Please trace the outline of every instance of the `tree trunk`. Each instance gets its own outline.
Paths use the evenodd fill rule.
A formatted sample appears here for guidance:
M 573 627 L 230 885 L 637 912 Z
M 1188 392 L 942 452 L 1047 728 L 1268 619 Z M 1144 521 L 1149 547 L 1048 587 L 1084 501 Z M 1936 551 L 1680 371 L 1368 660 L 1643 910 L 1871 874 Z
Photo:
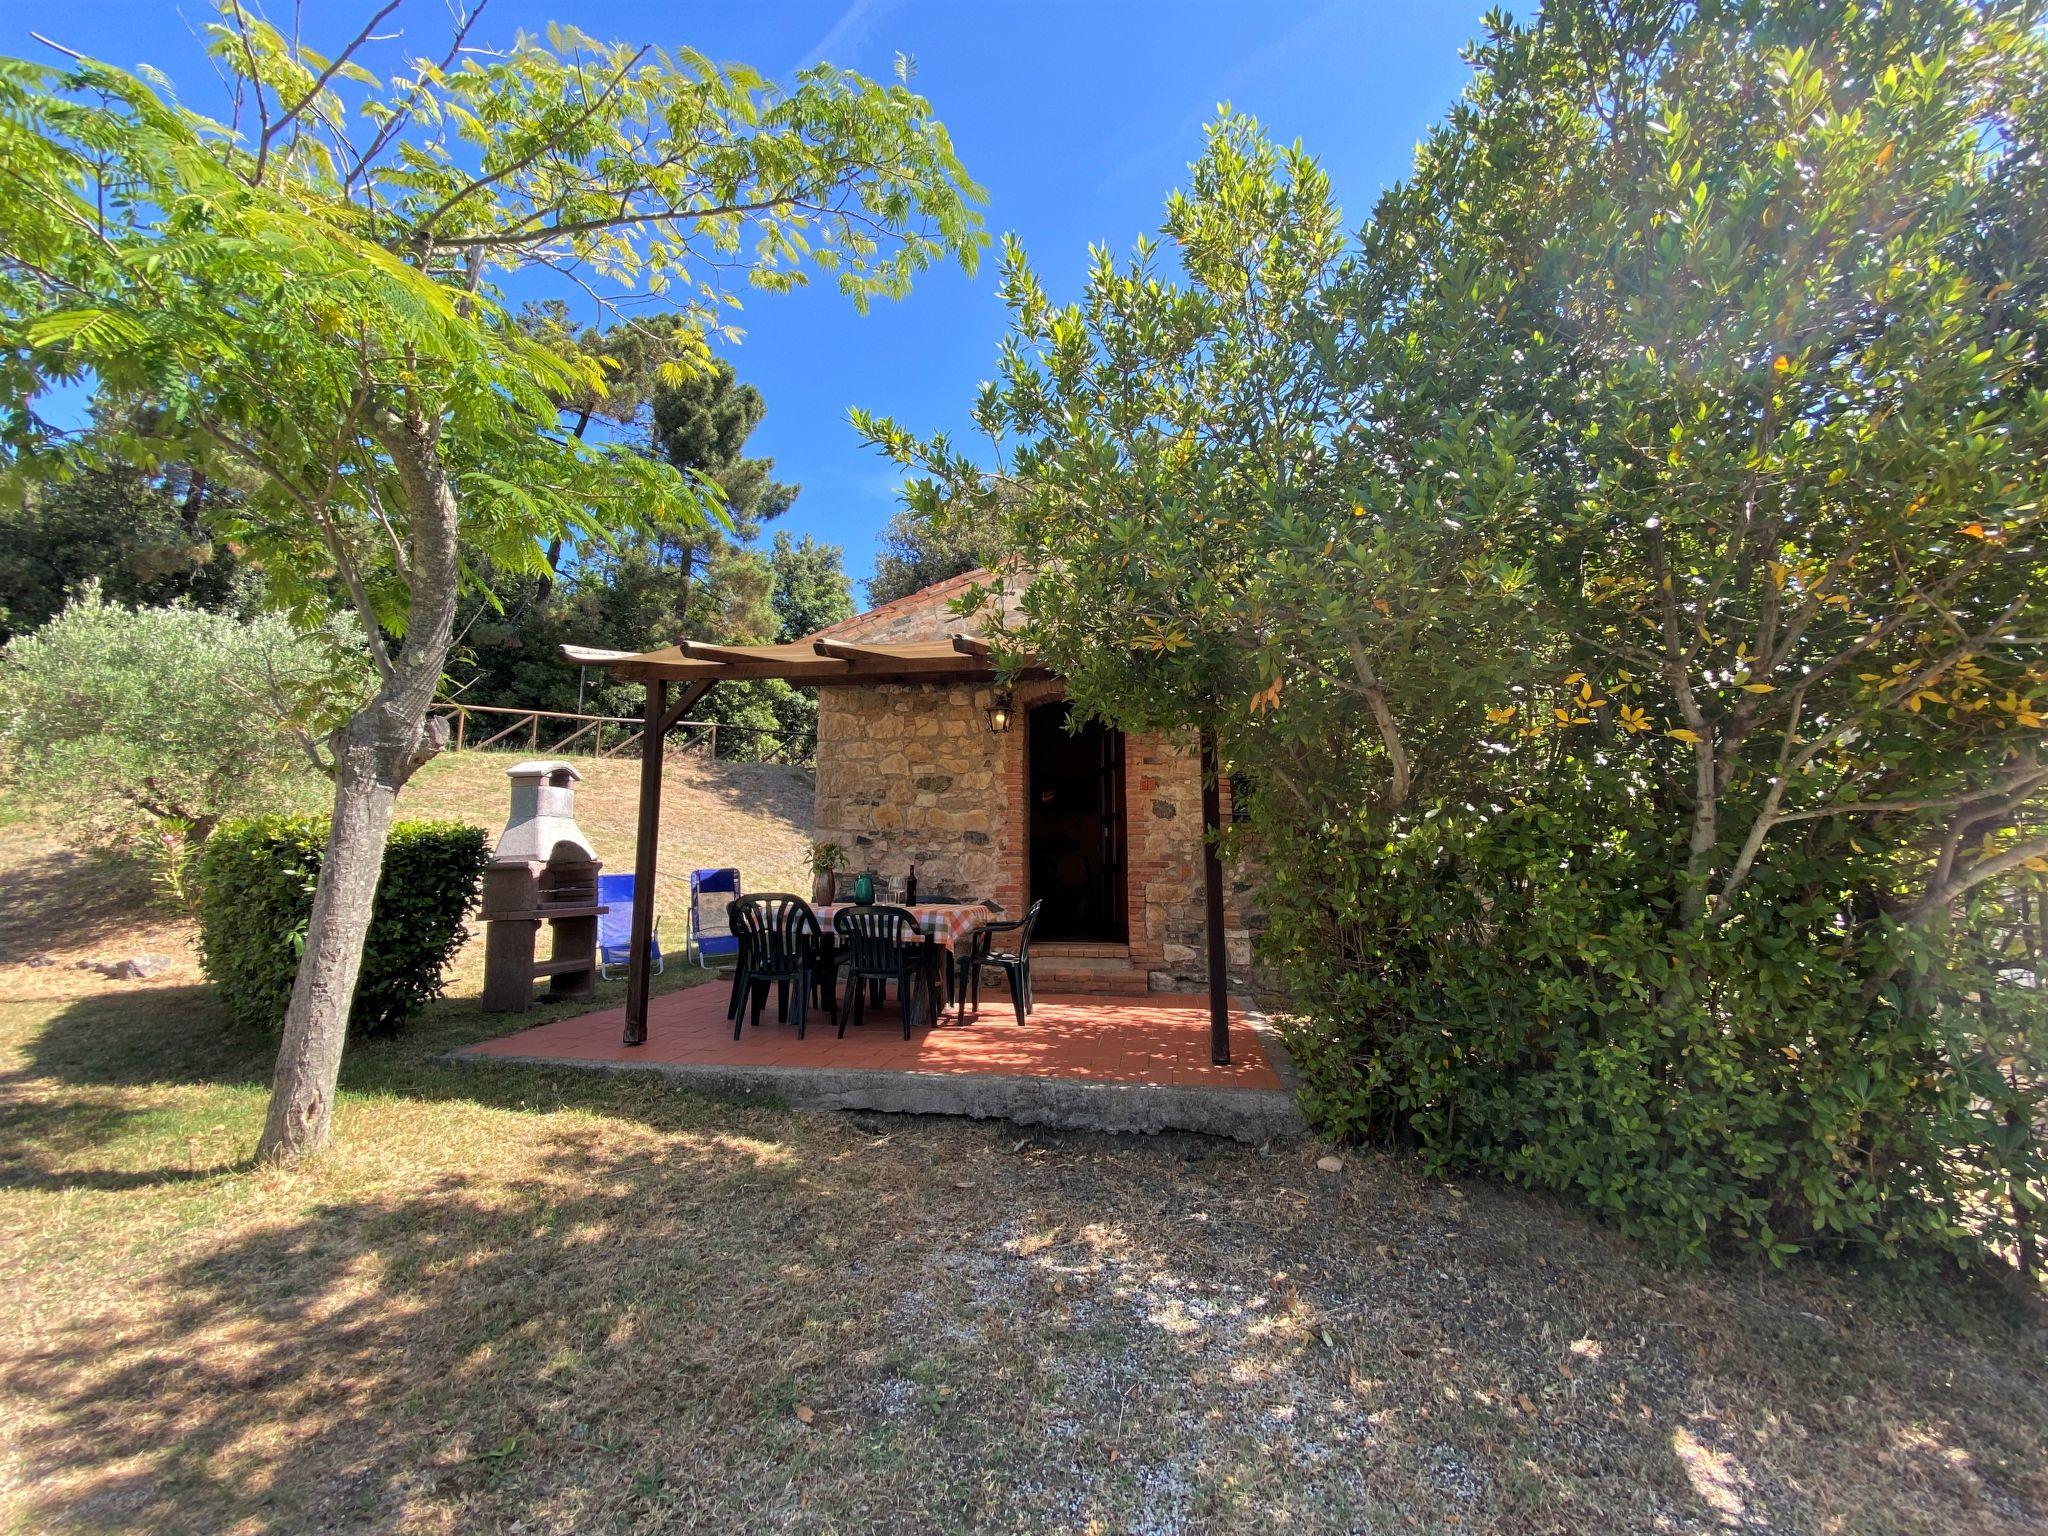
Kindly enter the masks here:
M 693 543 L 683 540 L 679 545 L 679 568 L 678 594 L 675 610 L 676 634 L 679 639 L 689 634 L 688 612 L 690 601 L 695 553 Z
M 457 556 L 459 510 L 452 483 L 438 455 L 437 429 L 416 411 L 377 430 L 404 487 L 410 519 L 410 630 L 402 652 L 385 667 L 381 688 L 337 735 L 335 802 L 303 952 L 286 1016 L 269 1109 L 257 1156 L 264 1161 L 290 1161 L 319 1150 L 327 1142 L 347 1025 L 397 793 L 423 758 L 426 719 L 452 640 L 459 575 Z
M 551 592 L 559 575 L 559 564 L 565 549 L 565 539 L 558 535 L 549 540 L 546 551 L 548 573 L 539 580 L 539 590 L 544 597 Z M 572 435 L 579 440 L 584 437 L 593 415 L 592 406 L 583 406 Z
M 1702 734 L 1702 740 L 1694 744 L 1695 768 L 1695 802 L 1686 871 L 1686 886 L 1681 897 L 1679 919 L 1682 926 L 1689 928 L 1697 922 L 1706 909 L 1714 855 L 1719 837 L 1717 760 L 1712 740 Z
M 350 1011 L 398 786 L 384 766 L 391 760 L 386 738 L 403 729 L 402 711 L 374 707 L 350 721 L 337 748 L 337 779 L 329 837 L 324 852 L 302 957 L 287 1012 L 268 1113 L 257 1156 L 265 1160 L 291 1160 L 320 1149 L 328 1141 L 333 1103 Z
M 204 472 L 195 469 L 190 472 L 187 487 L 180 506 L 181 525 L 188 536 L 196 540 L 205 537 L 201 517 L 208 481 Z

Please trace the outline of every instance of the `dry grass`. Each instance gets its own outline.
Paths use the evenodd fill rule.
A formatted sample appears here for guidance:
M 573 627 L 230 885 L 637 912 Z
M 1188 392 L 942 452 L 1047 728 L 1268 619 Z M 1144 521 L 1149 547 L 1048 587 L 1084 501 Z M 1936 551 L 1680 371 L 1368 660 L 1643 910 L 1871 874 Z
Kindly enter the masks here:
M 1321 1173 L 1312 1146 L 1254 1151 L 1190 1140 L 1028 1135 L 997 1125 L 851 1117 L 705 1099 L 652 1080 L 440 1063 L 438 1051 L 486 1032 L 469 981 L 407 1036 L 351 1049 L 334 1153 L 296 1174 L 248 1167 L 268 1069 L 264 1043 L 225 1036 L 204 990 L 184 975 L 121 987 L 62 970 L 8 969 L 0 1016 L 0 1529 L 144 1532 L 1120 1531 L 2016 1531 L 2048 1529 L 2048 1379 L 2037 1322 L 2018 1299 L 1978 1288 L 1826 1269 L 1670 1272 L 1574 1213 L 1491 1184 L 1446 1189 L 1376 1156 Z M 54 944 L 47 917 L 72 905 L 59 884 L 0 858 L 0 930 L 16 950 Z

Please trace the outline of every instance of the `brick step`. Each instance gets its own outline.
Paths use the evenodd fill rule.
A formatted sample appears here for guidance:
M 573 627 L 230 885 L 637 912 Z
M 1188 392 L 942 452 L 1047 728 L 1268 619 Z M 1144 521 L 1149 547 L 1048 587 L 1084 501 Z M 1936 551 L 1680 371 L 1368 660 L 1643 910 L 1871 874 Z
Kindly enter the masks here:
M 1147 973 L 1132 966 L 1127 956 L 1083 956 L 1043 953 L 1033 948 L 1033 981 L 1037 991 L 1048 993 L 1062 992 L 1129 995 L 1146 993 L 1149 989 Z
M 1111 956 L 1084 956 L 1048 951 L 1034 945 L 1032 951 L 1034 973 L 1093 974 L 1143 973 L 1136 971 L 1127 955 Z
M 1100 943 L 1076 941 L 1041 941 L 1033 946 L 1034 956 L 1048 958 L 1084 958 L 1129 959 L 1129 944 Z
M 1150 990 L 1148 979 L 1144 973 L 1132 972 L 1119 976 L 1052 977 L 1039 975 L 1034 966 L 1034 985 L 1038 994 L 1046 996 L 1146 996 Z

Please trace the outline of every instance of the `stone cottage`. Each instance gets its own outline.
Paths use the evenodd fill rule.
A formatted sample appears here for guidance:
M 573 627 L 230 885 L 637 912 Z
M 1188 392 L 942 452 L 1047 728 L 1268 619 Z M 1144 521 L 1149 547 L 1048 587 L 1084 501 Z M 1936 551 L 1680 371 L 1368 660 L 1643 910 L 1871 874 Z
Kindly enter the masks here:
M 892 683 L 821 689 L 814 826 L 817 840 L 840 844 L 855 867 L 898 878 L 916 865 L 921 898 L 994 899 L 1014 916 L 1043 899 L 1033 967 L 1041 990 L 1113 992 L 1188 991 L 1205 984 L 1201 788 L 1196 736 L 1129 736 L 1094 722 L 1072 729 L 1062 683 L 1057 678 L 1019 683 L 1010 696 L 1005 729 L 991 722 L 997 692 L 988 682 Z M 820 631 L 807 642 L 910 646 L 975 635 L 974 621 L 949 612 L 949 602 L 985 571 L 939 583 Z M 1249 945 L 1235 898 L 1225 912 L 1225 944 L 1232 969 L 1247 965 Z

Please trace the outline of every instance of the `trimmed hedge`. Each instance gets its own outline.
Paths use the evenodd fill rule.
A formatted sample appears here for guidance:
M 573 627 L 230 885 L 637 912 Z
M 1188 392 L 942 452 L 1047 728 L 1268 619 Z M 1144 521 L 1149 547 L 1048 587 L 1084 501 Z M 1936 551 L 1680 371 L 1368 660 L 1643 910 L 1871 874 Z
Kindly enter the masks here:
M 301 955 L 328 829 L 326 817 L 277 815 L 222 823 L 208 840 L 199 864 L 201 937 L 204 971 L 215 984 L 229 1021 L 239 1026 L 269 1031 L 280 1029 Z M 489 852 L 483 831 L 455 821 L 401 821 L 392 826 L 350 1019 L 352 1031 L 394 1031 L 441 993 L 445 968 L 463 939 L 465 920 L 476 903 Z

